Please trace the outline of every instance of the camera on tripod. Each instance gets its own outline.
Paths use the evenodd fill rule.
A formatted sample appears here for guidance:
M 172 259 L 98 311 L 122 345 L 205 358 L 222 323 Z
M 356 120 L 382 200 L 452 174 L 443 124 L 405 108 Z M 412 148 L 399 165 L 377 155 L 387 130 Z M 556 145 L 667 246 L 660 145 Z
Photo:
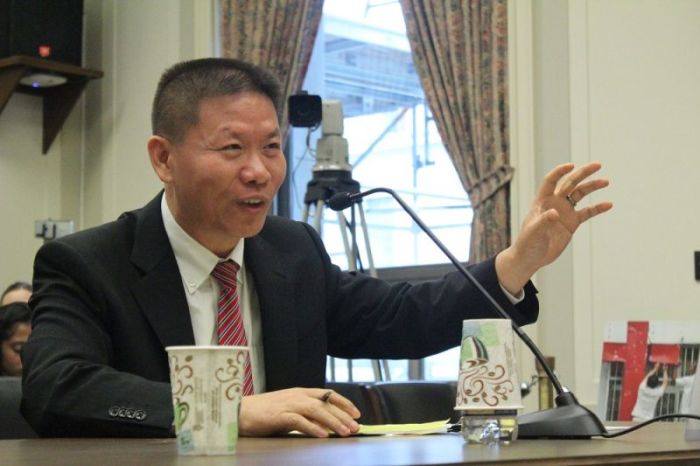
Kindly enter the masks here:
M 308 127 L 311 131 L 321 125 L 322 135 L 317 142 L 316 155 L 316 163 L 313 168 L 313 172 L 351 172 L 351 167 L 349 163 L 348 142 L 343 136 L 343 116 L 342 103 L 337 100 L 323 100 L 317 95 L 311 95 L 302 90 L 299 94 L 291 95 L 288 100 L 289 114 L 289 122 L 292 127 Z
M 343 192 L 355 194 L 360 192 L 360 184 L 352 178 L 347 139 L 343 137 L 343 114 L 342 103 L 337 100 L 323 100 L 317 95 L 309 95 L 305 90 L 288 98 L 288 112 L 290 126 L 308 128 L 309 134 L 320 126 L 323 134 L 317 141 L 315 154 L 316 162 L 312 170 L 312 179 L 308 182 L 304 200 L 303 222 L 308 222 L 313 216 L 313 227 L 321 235 L 324 206 L 333 195 Z M 347 220 L 342 212 L 336 212 L 338 225 L 340 230 L 348 270 L 355 271 L 364 269 L 357 243 L 355 211 L 359 214 L 359 224 L 364 242 L 370 276 L 377 277 L 369 242 L 369 233 L 361 200 L 351 207 L 351 219 Z M 372 363 L 376 380 L 383 380 L 382 372 L 379 361 L 373 359 Z M 383 361 L 384 374 L 390 374 L 387 361 Z M 307 146 L 311 146 L 309 140 L 307 135 Z M 331 365 L 335 364 L 331 358 Z
M 313 128 L 318 126 L 322 120 L 322 100 L 320 96 L 316 95 L 311 95 L 302 90 L 299 94 L 291 95 L 288 100 L 289 116 L 289 122 L 292 127 L 302 127 Z

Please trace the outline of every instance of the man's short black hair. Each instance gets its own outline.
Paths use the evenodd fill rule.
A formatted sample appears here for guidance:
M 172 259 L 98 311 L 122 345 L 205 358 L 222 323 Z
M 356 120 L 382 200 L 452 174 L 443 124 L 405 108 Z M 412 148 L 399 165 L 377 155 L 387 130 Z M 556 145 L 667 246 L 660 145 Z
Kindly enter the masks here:
M 649 376 L 647 380 L 647 386 L 652 389 L 657 387 L 660 383 L 659 378 L 656 374 L 652 374 L 654 375 Z
M 187 129 L 197 124 L 199 119 L 199 103 L 206 98 L 248 92 L 256 92 L 267 96 L 272 102 L 279 117 L 281 113 L 281 94 L 279 82 L 271 73 L 263 68 L 240 60 L 224 58 L 204 58 L 178 63 L 166 70 L 160 78 L 152 106 L 152 133 L 164 137 L 176 143 L 181 142 Z

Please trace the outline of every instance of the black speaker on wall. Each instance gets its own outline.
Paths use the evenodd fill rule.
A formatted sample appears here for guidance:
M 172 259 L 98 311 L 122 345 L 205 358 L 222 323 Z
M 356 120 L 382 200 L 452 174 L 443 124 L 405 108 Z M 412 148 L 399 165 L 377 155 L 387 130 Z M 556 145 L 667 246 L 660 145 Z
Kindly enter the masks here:
M 70 64 L 78 66 L 82 66 L 83 0 L 0 0 L 0 58 L 16 55 L 22 55 L 46 59 Z

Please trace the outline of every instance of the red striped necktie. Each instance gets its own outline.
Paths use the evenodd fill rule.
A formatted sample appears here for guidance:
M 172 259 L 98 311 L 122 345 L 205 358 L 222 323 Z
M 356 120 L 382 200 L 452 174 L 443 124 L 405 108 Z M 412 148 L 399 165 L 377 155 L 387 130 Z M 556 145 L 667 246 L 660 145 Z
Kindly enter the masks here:
M 239 269 L 239 265 L 231 260 L 218 263 L 212 272 L 212 276 L 216 279 L 220 287 L 218 302 L 217 332 L 219 345 L 248 346 L 248 343 L 243 322 L 243 318 L 240 308 L 236 277 Z M 247 396 L 254 393 L 251 367 L 250 362 L 250 355 L 248 354 L 245 363 L 243 387 L 243 394 Z

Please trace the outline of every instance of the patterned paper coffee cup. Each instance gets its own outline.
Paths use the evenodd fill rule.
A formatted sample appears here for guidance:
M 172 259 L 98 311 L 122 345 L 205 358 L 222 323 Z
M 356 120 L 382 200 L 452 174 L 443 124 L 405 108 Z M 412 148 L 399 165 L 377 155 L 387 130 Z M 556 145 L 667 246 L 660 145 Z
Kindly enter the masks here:
M 471 412 L 480 411 L 514 410 L 522 408 L 520 390 L 517 373 L 516 357 L 514 347 L 513 331 L 510 320 L 502 319 L 476 319 L 463 321 L 463 327 L 459 375 L 457 389 L 456 410 Z
M 244 364 L 249 350 L 247 347 L 225 346 L 176 346 L 166 348 L 168 353 L 174 416 L 178 453 L 184 455 L 223 455 L 235 453 L 238 436 L 238 416 L 243 389 Z

